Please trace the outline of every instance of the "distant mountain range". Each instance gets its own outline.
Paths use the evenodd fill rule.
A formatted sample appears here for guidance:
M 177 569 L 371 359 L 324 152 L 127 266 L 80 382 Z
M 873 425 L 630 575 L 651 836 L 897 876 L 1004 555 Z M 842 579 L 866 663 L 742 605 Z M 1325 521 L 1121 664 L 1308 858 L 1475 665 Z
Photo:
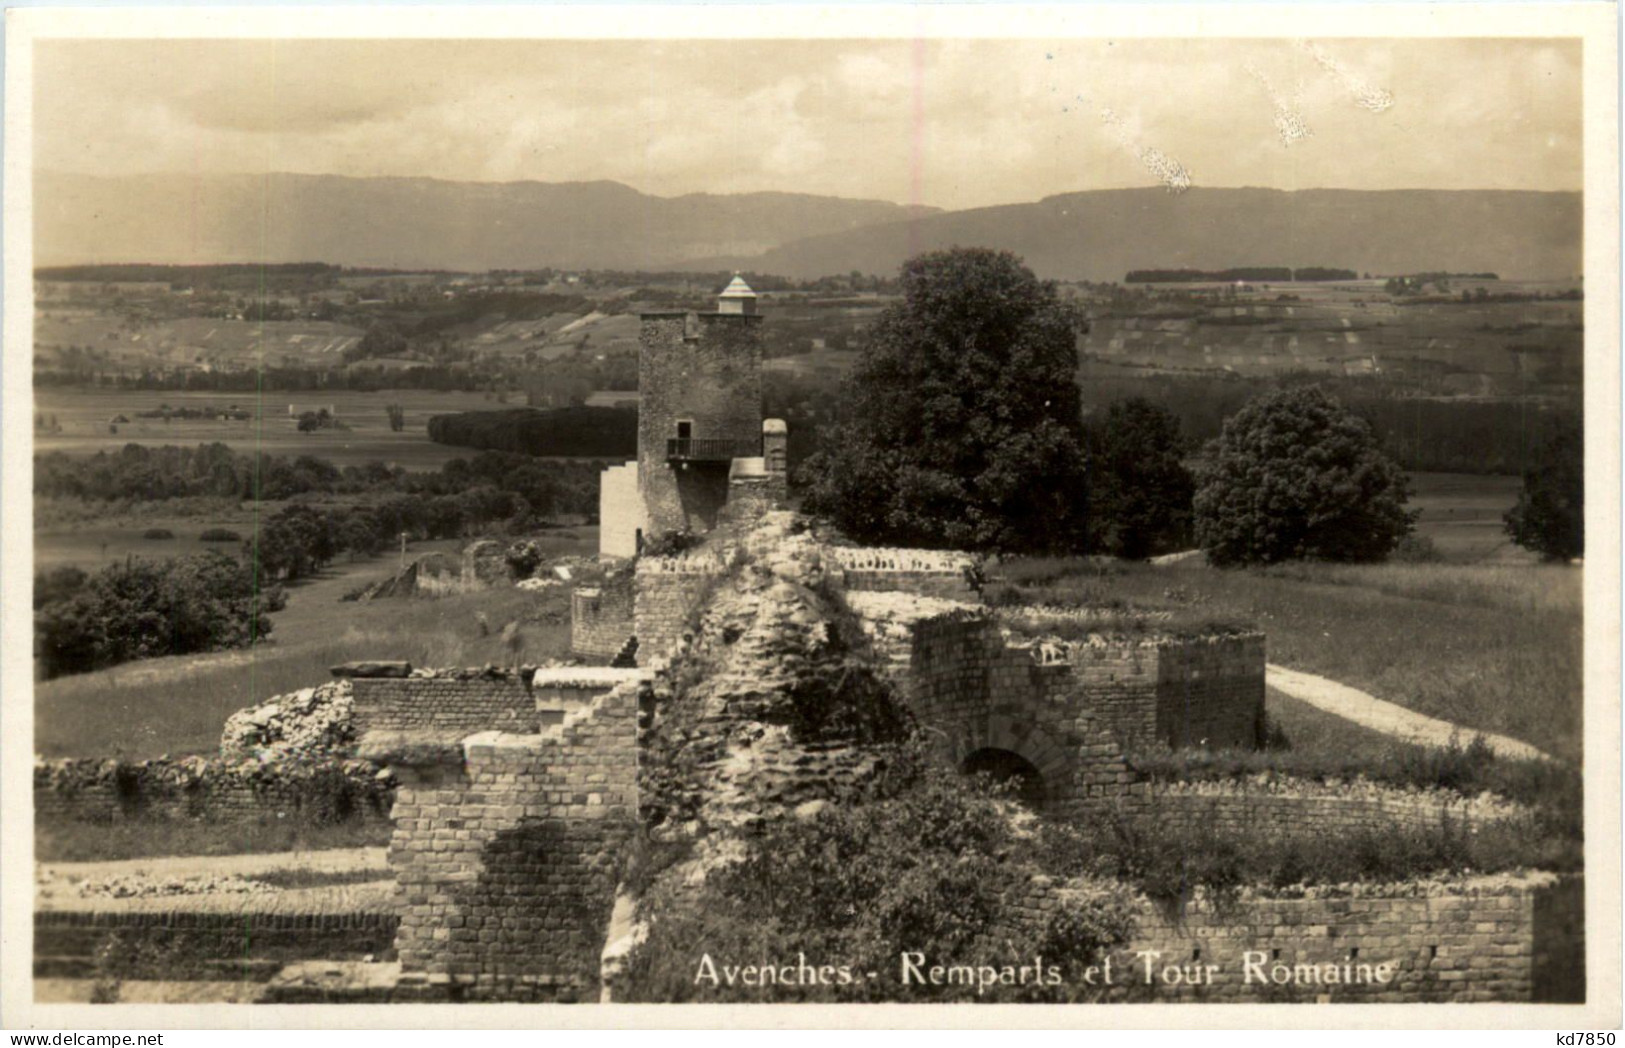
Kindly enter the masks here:
M 114 178 L 42 172 L 35 177 L 35 265 L 111 262 L 191 263 L 316 261 L 342 265 L 470 270 L 539 268 L 666 269 L 703 256 L 757 254 L 799 238 L 902 219 L 932 211 L 882 202 L 782 193 L 655 197 L 611 181 L 568 183 L 479 183 L 410 178 L 358 178 L 280 174 L 265 176 L 208 176 L 162 175 Z
M 1050 197 L 1038 202 L 950 212 L 881 202 L 783 193 L 654 197 L 617 183 L 463 183 L 421 179 L 291 175 L 98 177 L 41 172 L 36 178 L 35 243 L 37 265 L 107 262 L 201 263 L 318 261 L 349 265 L 476 270 L 499 268 L 745 269 L 799 278 L 851 272 L 889 273 L 914 252 L 956 245 L 992 246 L 1016 251 L 1043 277 L 1113 281 L 1135 268 L 1222 268 L 1247 265 L 1334 266 L 1375 273 L 1494 271 L 1508 278 L 1569 278 L 1582 272 L 1582 197 L 1574 192 L 1392 190 L 1388 191 L 1195 188 L 1176 196 L 1159 188 L 1090 191 Z

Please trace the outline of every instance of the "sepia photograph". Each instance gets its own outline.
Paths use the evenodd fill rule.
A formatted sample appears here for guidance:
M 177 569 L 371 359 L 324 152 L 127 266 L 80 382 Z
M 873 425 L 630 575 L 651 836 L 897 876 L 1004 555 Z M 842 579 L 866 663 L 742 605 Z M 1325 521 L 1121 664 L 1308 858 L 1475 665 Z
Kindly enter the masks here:
M 1607 4 L 1341 7 L 1255 8 L 686 8 L 7 12 L 3 1026 L 201 1026 L 479 1024 L 488 1004 L 519 1025 L 648 1024 L 624 1005 L 729 1006 L 791 1025 L 919 1024 L 930 1016 L 854 1005 L 969 1005 L 954 1022 L 1319 1025 L 1616 1026 L 1620 1023 L 1617 12 Z

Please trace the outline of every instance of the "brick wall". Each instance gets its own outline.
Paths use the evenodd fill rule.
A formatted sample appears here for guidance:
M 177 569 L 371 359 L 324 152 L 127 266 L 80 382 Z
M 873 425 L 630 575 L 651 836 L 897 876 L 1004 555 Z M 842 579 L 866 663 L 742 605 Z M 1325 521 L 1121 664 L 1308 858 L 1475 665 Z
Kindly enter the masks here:
M 571 1000 L 596 995 L 596 970 L 608 916 L 636 812 L 636 731 L 639 682 L 614 688 L 543 735 L 518 735 L 487 731 L 464 740 L 462 761 L 402 767 L 389 860 L 400 881 L 401 921 L 396 943 L 404 978 L 445 985 L 466 999 Z
M 598 587 L 577 587 L 572 594 L 571 649 L 575 655 L 608 660 L 616 655 L 634 631 L 634 576 L 630 570 L 611 573 Z
M 1009 750 L 1033 764 L 1043 778 L 1046 808 L 1054 814 L 1083 813 L 1096 798 L 1119 795 L 1134 778 L 1123 754 L 1142 747 L 1207 739 L 1213 745 L 1252 745 L 1264 700 L 1262 636 L 1139 639 L 1094 637 L 1086 641 L 1008 639 L 991 610 L 929 597 L 857 593 L 847 597 L 922 723 L 941 730 L 945 755 L 959 765 L 980 748 Z
M 957 552 L 898 548 L 871 548 L 833 547 L 826 550 L 831 566 L 838 569 L 840 583 L 849 591 L 893 591 L 975 603 L 980 601 L 980 592 L 971 582 L 972 557 Z
M 476 732 L 495 729 L 530 733 L 539 729 L 535 700 L 528 683 L 520 674 L 500 672 L 492 676 L 379 678 L 356 677 L 353 681 L 355 726 L 358 736 L 370 733 L 431 734 L 453 741 Z
M 1527 817 L 1527 808 L 1489 794 L 1470 798 L 1449 790 L 1406 789 L 1365 781 L 1324 783 L 1280 777 L 1263 782 L 1246 779 L 1205 782 L 1139 783 L 1112 796 L 1093 797 L 1078 813 L 1113 812 L 1150 819 L 1170 832 L 1190 833 L 1199 829 L 1256 838 L 1263 847 L 1269 838 L 1307 834 L 1336 836 L 1341 833 L 1428 830 L 1445 824 L 1475 830 L 1494 823 Z

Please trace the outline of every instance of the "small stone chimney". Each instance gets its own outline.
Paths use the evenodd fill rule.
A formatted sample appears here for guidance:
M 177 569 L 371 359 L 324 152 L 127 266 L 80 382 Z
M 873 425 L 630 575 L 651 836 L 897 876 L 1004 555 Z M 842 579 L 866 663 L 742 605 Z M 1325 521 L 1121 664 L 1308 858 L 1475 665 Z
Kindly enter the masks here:
M 762 453 L 765 471 L 770 474 L 784 474 L 787 470 L 787 425 L 782 419 L 765 419 L 762 426 Z

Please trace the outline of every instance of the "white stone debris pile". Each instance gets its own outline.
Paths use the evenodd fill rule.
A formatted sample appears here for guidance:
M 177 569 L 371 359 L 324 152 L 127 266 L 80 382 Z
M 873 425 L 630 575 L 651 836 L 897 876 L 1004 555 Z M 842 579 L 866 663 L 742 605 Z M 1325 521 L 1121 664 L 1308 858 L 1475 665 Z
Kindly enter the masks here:
M 225 724 L 221 740 L 221 756 L 228 761 L 257 761 L 261 763 L 306 762 L 321 758 L 353 756 L 356 740 L 353 723 L 353 693 L 350 680 L 342 679 L 278 696 L 233 714 Z

